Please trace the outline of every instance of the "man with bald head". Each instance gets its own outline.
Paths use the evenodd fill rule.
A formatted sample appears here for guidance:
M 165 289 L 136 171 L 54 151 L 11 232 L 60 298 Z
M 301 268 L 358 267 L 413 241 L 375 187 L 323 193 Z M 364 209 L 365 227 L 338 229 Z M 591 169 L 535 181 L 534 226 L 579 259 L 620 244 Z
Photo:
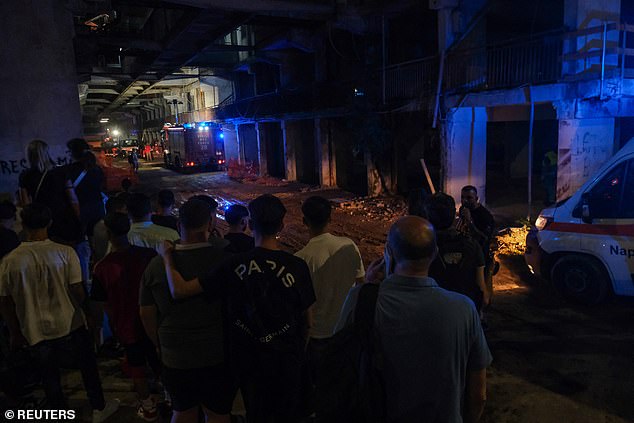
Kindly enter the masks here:
M 390 229 L 384 255 L 386 277 L 380 284 L 376 309 L 375 328 L 383 354 L 383 375 L 385 382 L 387 419 L 388 423 L 425 422 L 477 422 L 481 416 L 486 398 L 486 369 L 492 359 L 480 323 L 479 316 L 472 301 L 464 295 L 441 288 L 428 275 L 428 269 L 437 252 L 434 229 L 427 220 L 414 216 L 405 216 L 396 221 Z M 377 271 L 377 262 L 368 267 L 367 280 L 371 282 Z M 356 303 L 355 292 L 351 292 L 346 302 Z M 354 305 L 347 304 L 349 310 L 354 310 Z M 341 321 L 349 321 L 345 315 Z

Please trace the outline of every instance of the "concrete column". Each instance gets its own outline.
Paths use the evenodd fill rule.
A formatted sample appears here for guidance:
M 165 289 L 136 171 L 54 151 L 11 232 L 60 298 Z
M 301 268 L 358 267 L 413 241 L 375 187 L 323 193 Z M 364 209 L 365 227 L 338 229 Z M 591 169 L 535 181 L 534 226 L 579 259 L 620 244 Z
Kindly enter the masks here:
M 255 126 L 257 141 L 258 152 L 259 172 L 259 176 L 267 176 L 268 174 L 267 150 L 266 139 L 266 134 L 264 130 L 264 125 L 256 121 Z
M 240 128 L 240 124 L 235 124 L 235 129 L 236 137 L 238 145 L 238 163 L 240 164 L 244 164 L 245 162 L 244 139 L 241 136 L 239 128 Z
M 25 147 L 33 139 L 38 138 L 48 142 L 53 160 L 63 163 L 66 159 L 65 144 L 70 138 L 82 136 L 81 118 L 73 42 L 73 26 L 72 15 L 63 2 L 55 0 L 28 1 L 16 0 L 4 0 L 0 7 L 0 38 L 5 41 L 0 51 L 0 82 L 3 90 L 0 107 L 0 192 L 13 193 L 17 190 L 17 181 L 19 173 L 28 166 L 25 156 Z
M 481 201 L 485 204 L 486 172 L 486 127 L 487 119 L 486 108 L 482 107 L 469 108 L 465 107 L 450 109 L 442 131 L 443 153 L 441 158 L 443 173 L 443 191 L 452 196 L 459 204 L 461 188 L 466 185 L 472 185 L 476 187 Z
M 335 167 L 335 163 L 331 159 L 334 155 L 331 156 L 331 151 L 329 143 L 328 122 L 316 117 L 315 122 L 315 147 L 316 151 L 315 155 L 319 178 L 319 184 L 324 187 L 336 186 L 336 176 L 333 170 Z
M 297 181 L 295 146 L 296 141 L 293 137 L 288 134 L 287 122 L 283 119 L 280 123 L 282 133 L 284 149 L 285 171 L 285 179 L 288 181 Z
M 370 197 L 375 197 L 381 195 L 381 182 L 379 173 L 373 161 L 372 154 L 368 151 L 364 151 L 364 160 L 366 165 L 367 173 L 367 195 Z
M 473 19 L 480 13 L 486 2 L 485 0 L 471 0 L 467 2 L 462 2 L 458 0 L 430 0 L 429 5 L 430 9 L 438 11 L 438 47 L 439 51 L 448 49 L 455 41 L 457 34 L 462 34 L 468 29 L 471 24 Z
M 574 119 L 559 119 L 558 159 L 557 182 L 557 200 L 563 199 L 571 195 L 609 159 L 616 152 L 614 134 L 615 120 L 613 117 Z
M 240 148 L 239 144 L 238 139 L 237 125 L 224 125 L 222 128 L 224 139 L 225 157 L 227 161 L 231 160 L 235 160 L 239 161 L 240 155 Z

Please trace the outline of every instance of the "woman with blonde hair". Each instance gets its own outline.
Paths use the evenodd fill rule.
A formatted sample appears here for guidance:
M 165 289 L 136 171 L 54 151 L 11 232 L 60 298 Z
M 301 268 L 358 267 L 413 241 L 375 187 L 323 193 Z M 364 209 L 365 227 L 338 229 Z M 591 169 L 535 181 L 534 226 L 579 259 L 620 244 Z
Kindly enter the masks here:
M 56 166 L 50 155 L 47 143 L 37 139 L 30 142 L 27 147 L 26 154 L 30 167 L 21 173 L 19 177 L 20 197 L 20 202 L 22 206 L 34 203 L 46 205 L 52 212 L 52 223 L 49 229 L 49 236 L 52 240 L 69 245 L 74 245 L 82 240 L 83 234 L 79 220 L 79 205 L 71 182 L 67 178 L 64 170 L 60 167 Z

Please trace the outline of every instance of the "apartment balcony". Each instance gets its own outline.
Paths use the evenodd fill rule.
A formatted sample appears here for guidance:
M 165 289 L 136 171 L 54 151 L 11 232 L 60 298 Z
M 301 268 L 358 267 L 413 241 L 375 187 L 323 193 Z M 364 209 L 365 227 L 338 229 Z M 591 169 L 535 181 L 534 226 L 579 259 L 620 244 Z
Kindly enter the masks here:
M 525 85 L 534 85 L 595 79 L 620 78 L 634 78 L 634 37 L 634 25 L 618 23 L 608 23 L 603 25 L 572 32 L 557 31 L 539 34 L 526 39 L 518 39 L 474 49 L 450 51 L 445 57 L 435 56 L 387 67 L 380 77 L 385 100 L 390 103 L 406 100 L 427 99 L 437 94 L 439 82 L 443 93 L 461 93 L 519 87 Z

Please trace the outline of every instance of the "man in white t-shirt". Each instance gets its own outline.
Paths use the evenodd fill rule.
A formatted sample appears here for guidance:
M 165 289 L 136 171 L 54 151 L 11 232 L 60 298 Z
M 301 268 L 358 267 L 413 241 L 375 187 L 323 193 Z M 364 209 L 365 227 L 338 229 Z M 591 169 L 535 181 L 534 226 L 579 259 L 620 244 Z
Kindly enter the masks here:
M 150 199 L 146 195 L 139 193 L 135 193 L 130 195 L 127 201 L 127 208 L 129 216 L 132 222 L 128 237 L 130 244 L 142 247 L 152 248 L 158 251 L 158 247 L 162 244 L 164 240 L 171 241 L 177 241 L 180 237 L 178 232 L 168 227 L 157 225 L 152 222 L 152 212 Z
M 302 206 L 303 220 L 308 229 L 311 238 L 306 246 L 295 254 L 305 260 L 310 270 L 316 297 L 316 301 L 311 308 L 313 319 L 309 334 L 310 338 L 307 352 L 313 377 L 318 377 L 319 371 L 316 366 L 331 336 L 339 317 L 342 306 L 350 289 L 356 283 L 362 283 L 365 275 L 364 266 L 358 248 L 351 239 L 333 235 L 328 232 L 328 225 L 330 221 L 331 209 L 330 201 L 322 197 L 314 196 L 307 199 Z
M 49 409 L 67 409 L 60 378 L 60 367 L 78 367 L 93 411 L 93 422 L 101 422 L 117 410 L 119 401 L 105 402 L 90 335 L 87 331 L 85 317 L 79 306 L 85 298 L 79 259 L 73 248 L 48 240 L 47 230 L 51 223 L 51 212 L 47 207 L 39 204 L 30 204 L 20 213 L 27 240 L 4 257 L 0 265 L 0 309 L 10 331 L 10 345 L 13 350 L 28 346 L 33 359 L 32 364 L 40 371 Z

